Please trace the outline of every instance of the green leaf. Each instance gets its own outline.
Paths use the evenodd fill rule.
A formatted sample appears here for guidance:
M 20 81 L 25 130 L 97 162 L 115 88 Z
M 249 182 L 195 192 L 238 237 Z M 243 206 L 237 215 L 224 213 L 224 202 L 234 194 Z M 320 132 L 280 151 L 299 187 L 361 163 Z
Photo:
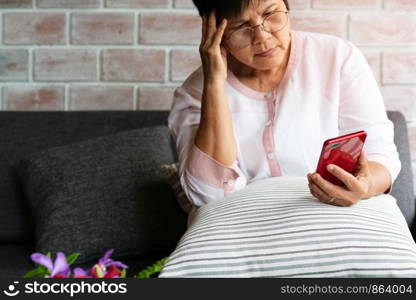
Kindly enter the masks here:
M 163 270 L 164 264 L 168 261 L 168 257 L 167 257 L 162 258 L 162 259 L 147 267 L 138 273 L 134 278 L 151 278 L 151 275 L 161 272 L 162 268 Z
M 32 277 L 39 276 L 43 273 L 45 272 L 39 267 L 36 268 L 31 270 L 26 273 L 21 277 L 26 278 L 28 278 Z
M 45 255 L 48 256 L 50 259 L 51 257 L 51 252 L 49 252 Z
M 38 277 L 42 277 L 42 278 L 46 276 L 46 275 L 50 275 L 50 271 L 44 266 L 40 265 L 39 266 L 34 269 L 33 269 L 29 271 L 23 275 L 23 278 L 27 278 L 36 276 Z
M 40 268 L 43 272 L 39 275 L 42 277 L 46 277 L 44 276 L 49 275 L 51 274 L 49 270 L 50 269 L 48 269 L 44 266 L 40 266 Z
M 68 264 L 70 265 L 79 257 L 80 253 L 73 253 L 69 255 L 66 259 Z
M 126 278 L 126 269 L 123 269 L 120 276 L 122 278 Z

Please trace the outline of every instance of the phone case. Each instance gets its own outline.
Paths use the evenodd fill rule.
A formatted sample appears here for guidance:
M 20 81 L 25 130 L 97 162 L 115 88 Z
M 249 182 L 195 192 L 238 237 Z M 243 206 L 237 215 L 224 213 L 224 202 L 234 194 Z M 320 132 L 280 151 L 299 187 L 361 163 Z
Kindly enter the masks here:
M 316 172 L 320 174 L 325 179 L 334 184 L 345 187 L 345 184 L 336 177 L 331 174 L 326 168 L 328 164 L 333 164 L 338 166 L 350 173 L 354 175 L 358 162 L 359 158 L 367 136 L 366 131 L 359 131 L 357 132 L 326 140 L 323 145 L 321 153 Z

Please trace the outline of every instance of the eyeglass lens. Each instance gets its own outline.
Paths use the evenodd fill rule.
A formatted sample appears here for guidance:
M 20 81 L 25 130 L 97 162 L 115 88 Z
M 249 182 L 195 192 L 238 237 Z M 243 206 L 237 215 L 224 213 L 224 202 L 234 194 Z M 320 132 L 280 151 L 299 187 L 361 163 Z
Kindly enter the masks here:
M 273 33 L 279 31 L 285 27 L 287 23 L 287 12 L 276 12 L 269 16 L 264 19 L 262 29 L 270 33 Z M 230 41 L 234 46 L 239 47 L 245 47 L 251 44 L 254 29 L 248 26 L 237 30 L 232 33 L 230 37 Z

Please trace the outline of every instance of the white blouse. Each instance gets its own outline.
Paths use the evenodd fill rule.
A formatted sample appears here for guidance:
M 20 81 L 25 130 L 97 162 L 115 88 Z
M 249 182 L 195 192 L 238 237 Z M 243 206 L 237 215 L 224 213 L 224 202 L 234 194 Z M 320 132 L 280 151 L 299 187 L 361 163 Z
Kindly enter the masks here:
M 334 36 L 298 31 L 291 31 L 291 49 L 287 69 L 279 85 L 273 92 L 267 93 L 258 92 L 246 86 L 229 70 L 225 86 L 228 102 L 232 116 L 234 133 L 237 144 L 237 160 L 230 166 L 225 166 L 203 152 L 193 142 L 200 122 L 203 75 L 202 66 L 193 72 L 175 92 L 172 106 L 168 121 L 168 125 L 176 145 L 180 179 L 185 193 L 195 206 L 200 206 L 219 199 L 244 187 L 254 181 L 273 176 L 303 176 L 315 172 L 324 140 L 362 130 L 367 131 L 367 137 L 364 147 L 368 160 L 378 162 L 384 165 L 390 173 L 393 183 L 400 172 L 401 164 L 394 140 L 394 131 L 393 124 L 387 117 L 383 100 L 376 81 L 366 60 L 358 48 L 348 41 Z M 391 193 L 391 187 L 385 193 Z

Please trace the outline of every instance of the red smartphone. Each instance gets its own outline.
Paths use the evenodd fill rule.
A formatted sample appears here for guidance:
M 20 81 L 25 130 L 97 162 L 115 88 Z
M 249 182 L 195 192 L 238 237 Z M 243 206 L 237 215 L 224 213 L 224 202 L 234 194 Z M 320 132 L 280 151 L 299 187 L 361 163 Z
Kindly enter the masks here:
M 354 175 L 362 149 L 367 136 L 366 131 L 359 131 L 357 132 L 326 140 L 323 145 L 321 153 L 316 172 L 320 174 L 323 178 L 336 185 L 345 187 L 344 183 L 334 176 L 326 169 L 329 164 L 337 165 L 346 171 Z

